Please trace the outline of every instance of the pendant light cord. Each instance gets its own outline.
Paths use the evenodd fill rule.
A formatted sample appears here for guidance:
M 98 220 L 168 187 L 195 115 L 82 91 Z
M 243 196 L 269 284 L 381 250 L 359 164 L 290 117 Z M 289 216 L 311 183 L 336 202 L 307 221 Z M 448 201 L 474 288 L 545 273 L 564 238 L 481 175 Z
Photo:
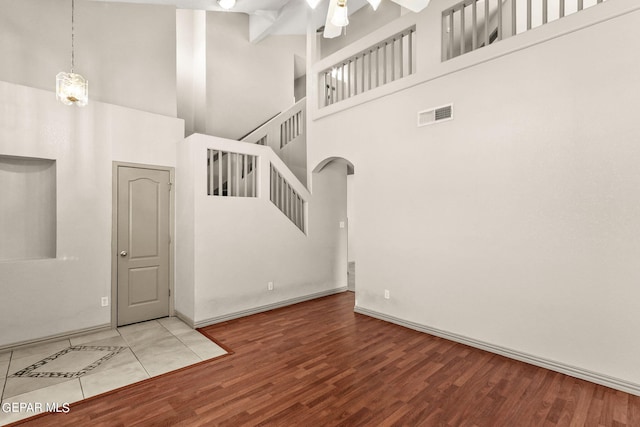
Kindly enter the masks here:
M 75 0 L 71 0 L 72 5 L 71 10 L 72 8 L 71 25 L 72 29 L 71 36 L 71 45 L 72 49 L 71 56 L 71 72 L 73 75 L 74 69 L 74 18 L 74 6 Z

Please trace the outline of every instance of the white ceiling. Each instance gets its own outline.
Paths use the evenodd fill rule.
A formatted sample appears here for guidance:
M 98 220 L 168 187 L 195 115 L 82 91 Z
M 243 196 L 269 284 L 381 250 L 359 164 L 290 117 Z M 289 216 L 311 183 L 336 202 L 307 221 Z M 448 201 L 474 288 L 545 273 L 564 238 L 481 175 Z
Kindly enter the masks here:
M 322 0 L 314 12 L 309 14 L 310 9 L 305 0 L 237 0 L 236 6 L 230 13 L 245 13 L 251 16 L 251 39 L 256 42 L 269 35 L 277 35 L 306 34 L 308 20 L 313 19 L 314 27 L 318 28 L 324 24 L 329 2 L 328 0 Z M 91 0 L 95 1 L 150 4 L 175 6 L 180 9 L 188 9 L 227 12 L 218 5 L 217 0 Z M 366 0 L 349 0 L 349 13 L 352 13 L 367 4 Z

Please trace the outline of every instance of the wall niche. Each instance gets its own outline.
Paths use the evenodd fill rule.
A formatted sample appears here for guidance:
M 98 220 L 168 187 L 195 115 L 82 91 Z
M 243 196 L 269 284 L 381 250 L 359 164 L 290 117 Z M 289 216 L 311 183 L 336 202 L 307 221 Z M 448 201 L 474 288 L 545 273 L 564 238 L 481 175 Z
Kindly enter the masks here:
M 56 258 L 56 164 L 55 160 L 0 155 L 0 261 L 24 260 L 50 258 Z

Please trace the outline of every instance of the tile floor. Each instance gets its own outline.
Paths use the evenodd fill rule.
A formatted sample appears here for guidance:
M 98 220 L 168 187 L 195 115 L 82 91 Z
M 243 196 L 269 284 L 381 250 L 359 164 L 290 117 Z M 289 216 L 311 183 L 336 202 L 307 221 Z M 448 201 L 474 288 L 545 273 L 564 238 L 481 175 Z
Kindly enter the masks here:
M 171 317 L 125 326 L 120 328 L 23 348 L 0 354 L 0 426 L 34 415 L 38 409 L 37 404 L 45 405 L 58 403 L 60 409 L 64 403 L 71 403 L 199 362 L 223 355 L 226 351 L 198 332 L 192 329 L 175 317 Z M 16 412 L 15 403 L 33 405 L 24 407 Z

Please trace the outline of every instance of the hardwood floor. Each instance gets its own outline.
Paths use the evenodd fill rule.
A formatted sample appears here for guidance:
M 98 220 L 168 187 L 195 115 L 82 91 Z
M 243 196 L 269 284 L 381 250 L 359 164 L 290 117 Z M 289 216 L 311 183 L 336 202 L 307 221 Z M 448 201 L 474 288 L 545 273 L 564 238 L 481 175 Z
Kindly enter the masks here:
M 70 414 L 53 414 L 32 420 L 27 425 L 40 426 L 228 425 L 329 426 L 419 426 L 640 426 L 640 398 L 500 356 L 353 313 L 354 297 L 352 293 L 344 293 L 208 327 L 203 331 L 235 353 L 227 356 L 116 391 L 72 406 Z

